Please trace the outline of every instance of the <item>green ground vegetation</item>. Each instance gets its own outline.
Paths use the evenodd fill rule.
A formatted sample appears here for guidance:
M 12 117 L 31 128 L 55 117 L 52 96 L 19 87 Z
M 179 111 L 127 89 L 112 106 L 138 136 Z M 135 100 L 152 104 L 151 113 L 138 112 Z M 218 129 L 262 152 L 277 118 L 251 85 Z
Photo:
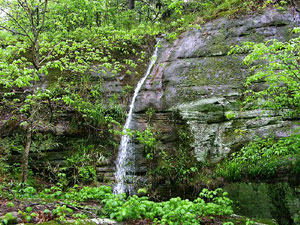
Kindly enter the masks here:
M 300 134 L 297 132 L 288 137 L 277 139 L 271 138 L 257 138 L 257 140 L 250 143 L 239 151 L 234 153 L 219 166 L 217 170 L 217 174 L 230 180 L 237 181 L 245 179 L 247 180 L 258 179 L 266 179 L 276 177 L 281 174 L 299 174 L 300 170 L 300 160 L 299 156 L 300 142 Z
M 77 219 L 84 219 L 93 216 L 115 219 L 120 222 L 132 219 L 147 219 L 151 220 L 153 224 L 200 224 L 201 221 L 212 220 L 214 217 L 227 216 L 232 215 L 231 200 L 226 197 L 227 193 L 219 189 L 212 191 L 205 189 L 201 192 L 198 198 L 193 201 L 185 200 L 178 197 L 164 202 L 154 202 L 145 197 L 138 197 L 136 194 L 127 198 L 125 194 L 121 195 L 116 195 L 112 194 L 111 188 L 106 186 L 94 187 L 82 187 L 75 186 L 64 192 L 59 186 L 46 188 L 39 192 L 34 188 L 30 186 L 23 188 L 19 186 L 9 186 L 1 185 L 1 196 L 11 200 L 4 205 L 9 209 L 13 209 L 17 206 L 13 204 L 14 199 L 18 199 L 26 206 L 26 201 L 37 202 L 33 205 L 43 206 L 40 213 L 41 207 L 31 207 L 27 206 L 23 210 L 19 210 L 19 214 L 23 221 L 34 222 L 37 218 L 41 223 L 48 218 L 63 222 L 70 218 Z M 2 218 L 2 223 L 6 224 L 10 221 L 15 220 L 9 212 Z M 95 201 L 100 207 L 94 208 L 90 205 L 84 205 L 90 201 Z M 89 209 L 90 214 L 86 211 Z M 41 213 L 45 216 L 41 217 Z

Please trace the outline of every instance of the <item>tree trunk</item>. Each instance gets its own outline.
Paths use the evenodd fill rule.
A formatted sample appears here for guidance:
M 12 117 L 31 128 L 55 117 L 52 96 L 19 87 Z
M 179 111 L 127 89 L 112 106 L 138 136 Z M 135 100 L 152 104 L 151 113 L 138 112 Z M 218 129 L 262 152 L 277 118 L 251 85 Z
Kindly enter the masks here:
M 131 10 L 135 8 L 135 0 L 128 0 L 128 6 L 129 10 Z
M 25 183 L 27 181 L 28 173 L 28 159 L 31 143 L 32 137 L 32 133 L 31 124 L 30 124 L 27 129 L 26 136 L 26 142 L 23 155 L 22 166 L 22 183 Z

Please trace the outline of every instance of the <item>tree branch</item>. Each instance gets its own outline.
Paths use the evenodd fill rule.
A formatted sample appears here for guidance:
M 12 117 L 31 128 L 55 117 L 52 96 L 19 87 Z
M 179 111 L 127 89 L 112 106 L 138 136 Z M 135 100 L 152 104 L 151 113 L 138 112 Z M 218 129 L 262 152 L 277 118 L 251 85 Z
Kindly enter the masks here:
M 1 11 L 11 18 L 20 29 L 24 32 L 25 36 L 26 36 L 32 41 L 33 41 L 28 33 L 27 31 L 26 33 L 26 31 L 19 23 L 12 15 L 1 8 L 0 7 L 0 11 Z
M 27 38 L 27 35 L 26 34 L 15 31 L 12 29 L 10 29 L 2 25 L 0 25 L 0 29 L 1 28 L 10 32 L 16 35 L 26 36 Z
M 40 27 L 37 32 L 38 35 L 41 31 L 44 25 L 45 21 L 46 14 L 47 8 L 48 0 L 45 0 L 44 7 L 43 16 L 42 23 Z
M 57 45 L 58 44 L 54 45 L 55 46 L 51 49 L 52 50 L 48 52 L 47 56 L 46 56 L 40 61 L 40 65 L 41 64 L 52 54 L 54 50 Z

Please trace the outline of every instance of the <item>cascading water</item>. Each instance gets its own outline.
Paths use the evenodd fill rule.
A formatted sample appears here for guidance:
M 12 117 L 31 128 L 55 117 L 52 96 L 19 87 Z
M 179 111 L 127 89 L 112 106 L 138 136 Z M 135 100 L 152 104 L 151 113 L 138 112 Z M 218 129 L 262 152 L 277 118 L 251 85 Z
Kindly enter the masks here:
M 135 173 L 134 156 L 134 150 L 131 143 L 131 139 L 127 132 L 131 127 L 133 112 L 135 105 L 135 101 L 141 88 L 151 71 L 151 70 L 155 63 L 157 58 L 159 39 L 156 46 L 156 47 L 146 72 L 144 76 L 138 83 L 135 89 L 133 97 L 131 102 L 129 111 L 123 130 L 123 136 L 122 134 L 116 165 L 116 174 L 115 172 L 116 182 L 117 182 L 114 188 L 114 194 L 120 194 L 126 192 L 131 192 L 131 188 L 128 184 L 133 183 L 132 179 L 135 177 L 131 175 Z

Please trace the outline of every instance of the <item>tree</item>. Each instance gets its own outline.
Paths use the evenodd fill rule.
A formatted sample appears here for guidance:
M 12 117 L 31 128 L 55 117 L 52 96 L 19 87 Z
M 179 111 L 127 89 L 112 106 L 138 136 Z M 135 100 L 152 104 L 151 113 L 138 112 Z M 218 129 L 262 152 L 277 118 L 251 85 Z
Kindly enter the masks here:
M 135 11 L 128 11 L 127 0 L 119 1 L 111 1 L 57 0 L 53 1 L 39 0 L 0 0 L 0 9 L 5 18 L 0 23 L 0 113 L 0 123 L 10 130 L 20 131 L 25 140 L 20 151 L 23 155 L 22 176 L 22 182 L 27 180 L 28 154 L 34 149 L 36 137 L 43 132 L 45 127 L 52 132 L 56 132 L 52 128 L 59 122 L 60 112 L 72 112 L 77 119 L 77 125 L 92 130 L 100 136 L 104 132 L 109 132 L 112 128 L 111 123 L 118 127 L 124 116 L 123 107 L 114 103 L 118 97 L 114 96 L 108 100 L 103 96 L 101 78 L 96 82 L 90 82 L 92 72 L 117 74 L 122 73 L 127 76 L 131 74 L 136 75 L 138 71 L 144 68 L 145 49 L 157 32 L 146 20 L 139 22 L 131 16 Z M 130 29 L 132 24 L 137 24 L 138 28 Z M 118 2 L 124 3 L 121 7 Z
M 28 157 L 31 144 L 32 136 L 33 123 L 36 118 L 35 110 L 37 104 L 32 101 L 33 100 L 32 96 L 36 96 L 38 91 L 37 82 L 43 74 L 45 69 L 41 64 L 42 60 L 40 52 L 40 35 L 44 27 L 45 23 L 47 8 L 48 4 L 48 0 L 40 1 L 23 1 L 20 0 L 8 2 L 6 1 L 2 2 L 2 6 L 0 9 L 7 19 L 7 23 L 2 23 L 0 27 L 16 35 L 25 37 L 22 41 L 17 43 L 23 47 L 22 49 L 11 48 L 7 47 L 9 51 L 5 53 L 11 54 L 16 53 L 15 58 L 11 59 L 10 56 L 2 61 L 2 73 L 3 78 L 2 82 L 5 82 L 5 88 L 12 87 L 16 85 L 20 88 L 23 87 L 28 87 L 27 103 L 31 101 L 26 121 L 22 123 L 26 131 L 26 141 L 23 154 L 22 167 L 22 182 L 27 181 L 28 169 Z M 31 55 L 31 59 L 27 59 L 20 54 L 29 47 Z M 26 16 L 26 20 L 19 20 Z M 10 62 L 15 67 L 11 68 Z
M 118 97 L 114 96 L 109 100 L 103 98 L 101 78 L 98 83 L 90 82 L 92 71 L 115 74 L 121 73 L 127 76 L 136 75 L 144 68 L 145 51 L 158 33 L 164 31 L 160 23 L 152 23 L 161 16 L 162 7 L 155 8 L 153 1 L 134 1 L 134 10 L 128 10 L 128 0 L 103 0 L 97 1 L 75 0 L 0 0 L 0 11 L 3 18 L 0 22 L 0 110 L 0 122 L 4 127 L 22 132 L 24 139 L 21 151 L 23 155 L 22 170 L 22 182 L 27 180 L 28 154 L 33 148 L 37 135 L 43 132 L 44 127 L 50 130 L 54 127 L 59 117 L 59 111 L 72 111 L 79 119 L 80 126 L 84 126 L 94 131 L 108 131 L 112 128 L 107 125 L 114 123 L 118 127 L 124 116 L 124 109 L 119 105 L 114 103 Z M 160 1 L 164 7 L 174 6 L 170 0 Z M 182 1 L 176 1 L 175 7 Z M 171 23 L 170 28 L 175 28 Z
M 59 19 L 69 16 L 60 8 L 61 4 L 59 1 L 54 1 L 49 4 L 47 0 L 19 0 L 7 1 L 5 0 L 1 2 L 1 10 L 5 16 L 6 20 L 1 21 L 0 27 L 7 32 L 2 32 L 5 36 L 2 42 L 0 65 L 1 77 L 0 84 L 3 89 L 2 96 L 3 103 L 11 113 L 10 117 L 17 117 L 17 124 L 23 127 L 26 139 L 24 146 L 22 165 L 22 182 L 26 182 L 28 171 L 28 157 L 32 141 L 32 135 L 38 131 L 40 122 L 47 118 L 48 122 L 52 122 L 53 115 L 53 106 L 52 102 L 56 102 L 57 107 L 71 106 L 84 116 L 90 114 L 99 120 L 103 120 L 104 112 L 99 103 L 99 107 L 94 107 L 88 99 L 99 97 L 99 90 L 100 86 L 94 85 L 92 88 L 88 83 L 88 76 L 87 71 L 91 71 L 91 67 L 94 62 L 107 63 L 106 66 L 111 67 L 108 62 L 108 58 L 104 56 L 102 46 L 93 47 L 93 44 L 86 39 L 77 39 L 83 30 L 77 27 L 73 27 L 69 26 L 77 21 L 70 21 L 63 25 Z M 61 75 L 67 73 L 77 76 L 81 85 L 75 86 L 62 84 L 62 77 L 56 80 L 52 86 L 46 86 L 44 82 L 46 76 L 54 69 L 59 70 Z M 44 110 L 51 111 L 45 115 Z M 56 86 L 60 85 L 61 89 Z

